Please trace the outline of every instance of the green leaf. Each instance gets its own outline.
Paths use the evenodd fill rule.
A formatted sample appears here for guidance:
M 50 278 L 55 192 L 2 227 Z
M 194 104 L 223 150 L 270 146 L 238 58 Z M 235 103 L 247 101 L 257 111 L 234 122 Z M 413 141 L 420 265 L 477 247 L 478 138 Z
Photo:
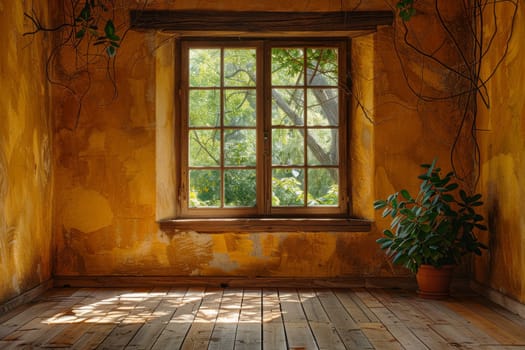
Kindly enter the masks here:
M 87 0 L 78 18 L 82 19 L 80 20 L 88 21 L 91 16 L 91 7 Z
M 412 256 L 419 248 L 419 246 L 417 245 L 413 245 L 409 250 L 407 254 L 410 256 Z
M 115 34 L 115 27 L 112 20 L 110 18 L 106 23 L 104 30 L 105 33 L 108 38 L 112 40 L 119 40 L 119 39 Z
M 484 217 L 482 215 L 476 214 L 475 213 L 473 220 L 476 221 L 480 221 L 484 220 Z
M 404 21 L 406 22 L 407 21 L 410 19 L 410 16 L 408 12 L 406 11 L 408 10 L 401 10 L 399 13 L 400 18 Z
M 401 216 L 394 216 L 394 217 L 391 223 L 391 227 L 393 228 L 398 225 L 402 218 Z
M 77 32 L 75 36 L 76 38 L 80 39 L 84 37 L 86 29 L 85 31 L 85 28 L 83 28 Z
M 411 200 L 412 198 L 407 190 L 404 189 L 400 191 L 400 194 L 407 200 Z
M 109 57 L 114 57 L 116 55 L 116 51 L 115 47 L 111 46 L 108 46 L 106 49 L 106 51 Z
M 479 200 L 479 198 L 480 200 L 482 196 L 481 194 L 477 194 L 469 198 L 470 203 L 471 202 L 475 202 Z
M 415 215 L 411 210 L 407 208 L 402 208 L 404 209 L 400 209 L 399 213 L 409 218 L 410 219 L 414 219 Z
M 379 209 L 385 208 L 383 207 L 387 206 L 387 202 L 383 200 L 377 200 L 373 203 L 374 209 L 378 210 Z
M 448 194 L 444 194 L 440 197 L 446 202 L 452 202 L 454 201 L 454 197 L 452 195 Z
M 393 263 L 396 264 L 402 264 L 407 260 L 407 256 L 401 251 L 396 254 L 392 260 Z
M 447 191 L 451 191 L 456 189 L 460 186 L 456 183 L 454 183 L 447 185 L 446 188 Z
M 393 242 L 389 240 L 382 242 L 381 246 L 380 244 L 380 249 L 384 250 L 389 248 L 391 247 Z
M 421 231 L 425 233 L 429 233 L 431 230 L 431 226 L 429 225 L 423 224 L 425 225 L 421 225 L 420 230 L 421 228 Z

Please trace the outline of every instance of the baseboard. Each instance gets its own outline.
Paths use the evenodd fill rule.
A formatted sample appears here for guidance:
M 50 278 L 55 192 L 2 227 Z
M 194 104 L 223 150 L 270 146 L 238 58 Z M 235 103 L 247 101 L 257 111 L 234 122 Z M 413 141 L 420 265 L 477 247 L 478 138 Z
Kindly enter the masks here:
M 413 277 L 391 277 L 381 278 L 377 277 L 321 278 L 265 277 L 258 277 L 254 278 L 233 276 L 194 277 L 190 276 L 54 276 L 54 287 L 85 287 L 89 288 L 102 287 L 122 288 L 141 287 L 170 287 L 193 286 L 206 287 L 257 288 L 269 287 L 290 288 L 389 288 L 415 289 L 415 282 Z
M 49 289 L 53 287 L 53 280 L 50 279 L 27 291 L 15 297 L 0 305 L 0 316 L 14 309 L 19 306 L 27 303 L 38 297 L 44 293 Z
M 494 289 L 487 286 L 481 284 L 475 281 L 470 281 L 470 288 L 477 293 L 485 297 L 495 303 L 501 306 L 509 311 L 518 315 L 525 319 L 525 304 L 522 303 Z

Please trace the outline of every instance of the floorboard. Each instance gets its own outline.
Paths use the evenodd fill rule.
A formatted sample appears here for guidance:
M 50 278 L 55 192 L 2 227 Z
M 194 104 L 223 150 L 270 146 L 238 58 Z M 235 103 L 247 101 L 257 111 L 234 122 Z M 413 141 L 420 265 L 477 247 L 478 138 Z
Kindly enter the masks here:
M 102 288 L 52 289 L 34 301 L 0 315 L 0 349 L 152 349 L 223 349 L 227 350 L 256 349 L 324 349 L 328 350 L 359 349 L 462 349 L 507 350 L 525 349 L 525 320 L 477 295 L 455 295 L 445 300 L 425 300 L 408 290 L 368 288 L 340 289 L 224 288 L 166 288 Z

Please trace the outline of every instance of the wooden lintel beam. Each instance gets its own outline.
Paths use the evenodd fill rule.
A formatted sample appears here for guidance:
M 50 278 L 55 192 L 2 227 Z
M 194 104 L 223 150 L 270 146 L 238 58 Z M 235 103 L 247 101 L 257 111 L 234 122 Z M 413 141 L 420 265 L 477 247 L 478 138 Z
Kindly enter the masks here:
M 393 21 L 393 13 L 389 11 L 348 11 L 326 12 L 259 12 L 211 11 L 181 10 L 130 10 L 131 27 L 135 29 L 160 29 L 169 31 L 192 32 L 241 32 L 258 33 L 315 31 L 328 32 L 374 30 L 380 25 L 391 25 Z

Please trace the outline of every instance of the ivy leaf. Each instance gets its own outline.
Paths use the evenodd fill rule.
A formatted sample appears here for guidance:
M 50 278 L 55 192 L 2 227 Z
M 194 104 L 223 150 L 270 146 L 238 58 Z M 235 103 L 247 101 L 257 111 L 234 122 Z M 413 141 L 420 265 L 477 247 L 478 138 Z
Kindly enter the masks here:
M 79 39 L 83 38 L 85 34 L 85 30 L 86 32 L 85 28 L 84 28 L 80 30 L 76 33 L 75 37 Z
M 120 36 L 119 38 L 115 33 L 115 27 L 112 20 L 111 19 L 107 21 L 105 26 L 104 31 L 108 39 L 109 38 L 111 40 L 116 41 L 120 40 Z
M 109 57 L 114 57 L 116 54 L 116 48 L 113 46 L 108 46 L 106 49 L 106 51 Z
M 80 13 L 79 18 L 78 16 L 77 20 L 82 21 L 88 21 L 91 16 L 91 7 L 87 0 L 83 8 Z

